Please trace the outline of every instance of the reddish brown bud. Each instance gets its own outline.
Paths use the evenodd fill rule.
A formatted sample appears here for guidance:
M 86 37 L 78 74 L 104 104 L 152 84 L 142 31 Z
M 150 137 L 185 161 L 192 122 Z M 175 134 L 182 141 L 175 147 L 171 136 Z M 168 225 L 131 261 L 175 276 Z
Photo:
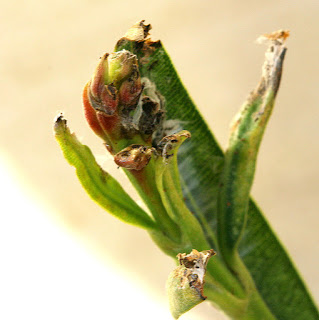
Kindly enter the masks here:
M 108 138 L 108 134 L 117 126 L 119 122 L 119 118 L 117 114 L 112 115 L 108 115 L 104 112 L 96 110 L 92 105 L 92 99 L 89 99 L 90 91 L 90 82 L 85 87 L 83 93 L 83 103 L 85 115 L 87 121 L 89 125 L 95 133 L 105 141 L 110 142 Z
M 89 87 L 90 83 L 87 83 L 83 91 L 83 104 L 85 116 L 87 121 L 89 125 L 95 133 L 96 134 L 100 137 L 105 140 L 106 136 L 105 132 L 104 131 L 101 126 L 97 117 L 96 111 L 92 106 L 91 104 L 88 96 L 89 92 Z
M 123 150 L 116 154 L 114 158 L 115 163 L 119 166 L 127 169 L 140 170 L 144 168 L 148 163 L 149 162 L 154 151 L 154 148 L 148 148 L 142 145 L 131 145 Z
M 137 56 L 126 50 L 122 50 L 111 54 L 103 54 L 90 82 L 84 89 L 83 100 L 86 118 L 89 124 L 96 134 L 102 138 L 112 149 L 115 154 L 120 150 L 118 142 L 123 139 L 125 140 L 130 139 L 139 134 L 134 118 L 131 112 L 137 107 L 143 88 L 139 72 Z
M 133 75 L 123 82 L 119 90 L 119 100 L 121 105 L 125 107 L 130 109 L 135 107 L 137 104 L 140 96 L 142 92 L 142 88 L 141 80 L 139 76 L 139 72 L 136 70 Z

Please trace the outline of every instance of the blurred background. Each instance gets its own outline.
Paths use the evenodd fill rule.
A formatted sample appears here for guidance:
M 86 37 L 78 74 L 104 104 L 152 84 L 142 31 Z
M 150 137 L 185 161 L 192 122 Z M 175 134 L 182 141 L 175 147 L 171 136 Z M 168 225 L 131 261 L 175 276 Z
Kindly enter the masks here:
M 135 197 L 124 177 L 106 153 L 101 141 L 90 130 L 84 119 L 81 103 L 81 90 L 89 79 L 100 56 L 105 52 L 111 52 L 117 40 L 137 21 L 144 19 L 153 26 L 151 34 L 153 40 L 161 39 L 172 59 L 186 87 L 223 148 L 226 146 L 230 121 L 248 94 L 258 83 L 265 47 L 255 44 L 255 39 L 261 34 L 281 29 L 290 29 L 291 35 L 287 42 L 288 49 L 281 86 L 276 105 L 262 144 L 252 193 L 300 271 L 315 299 L 319 301 L 319 243 L 318 222 L 319 152 L 318 133 L 319 111 L 319 2 L 315 0 L 222 1 L 194 0 L 175 1 L 105 0 L 1 1 L 0 20 L 1 36 L 0 65 L 1 88 L 0 158 L 1 208 L 1 252 L 5 259 L 1 266 L 1 294 L 5 296 L 2 319 L 32 318 L 37 319 L 125 319 L 128 313 L 140 319 L 170 319 L 165 294 L 165 281 L 175 262 L 159 251 L 144 231 L 122 223 L 106 213 L 88 198 L 78 182 L 73 169 L 64 160 L 52 133 L 53 120 L 58 111 L 63 111 L 71 129 L 92 149 L 101 165 L 125 184 L 125 188 Z M 204 302 L 181 319 L 227 319 L 219 312 Z

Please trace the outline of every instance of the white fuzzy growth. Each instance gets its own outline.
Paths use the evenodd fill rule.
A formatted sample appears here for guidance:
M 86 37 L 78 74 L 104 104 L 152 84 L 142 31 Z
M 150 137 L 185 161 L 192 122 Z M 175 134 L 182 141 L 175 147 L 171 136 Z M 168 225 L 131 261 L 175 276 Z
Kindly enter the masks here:
M 150 97 L 151 99 L 152 100 L 160 105 L 162 104 L 162 102 L 158 93 L 156 87 L 155 83 L 150 81 L 150 79 L 146 77 L 142 77 L 141 80 L 141 81 L 144 86 L 144 93 Z
M 201 253 L 202 254 L 202 258 L 201 258 L 196 261 L 192 270 L 192 273 L 197 275 L 201 283 L 203 283 L 205 274 L 206 272 L 206 267 L 207 261 L 210 257 L 211 255 L 208 253 L 205 254 Z

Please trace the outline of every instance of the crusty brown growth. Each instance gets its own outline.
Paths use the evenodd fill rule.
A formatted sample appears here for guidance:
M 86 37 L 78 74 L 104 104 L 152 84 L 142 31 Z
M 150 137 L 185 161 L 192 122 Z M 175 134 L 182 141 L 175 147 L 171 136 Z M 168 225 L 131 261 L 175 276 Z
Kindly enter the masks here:
M 161 154 L 164 159 L 169 159 L 172 155 L 173 157 L 173 152 L 177 145 L 178 145 L 183 141 L 186 139 L 191 137 L 191 133 L 186 130 L 184 130 L 178 133 L 167 136 L 166 136 L 158 143 L 157 148 L 157 149 Z
M 190 254 L 183 253 L 179 253 L 177 256 L 180 265 L 186 268 L 181 278 L 181 286 L 185 286 L 185 281 L 188 281 L 190 286 L 196 289 L 203 299 L 207 299 L 206 298 L 203 293 L 204 278 L 206 271 L 206 266 L 210 257 L 214 256 L 217 253 L 212 249 L 199 252 L 195 249 L 193 249 Z
M 134 144 L 124 149 L 118 153 L 114 156 L 114 160 L 117 165 L 124 168 L 134 170 L 140 170 L 144 168 L 148 163 L 149 162 L 154 151 L 154 148 L 148 148 L 142 145 L 138 145 Z
M 152 56 L 156 49 L 160 48 L 162 45 L 160 40 L 156 41 L 153 41 L 149 39 L 146 39 L 143 43 L 141 50 L 143 53 L 143 57 L 139 59 L 141 60 L 139 62 L 142 64 L 146 64 L 150 62 L 149 59 Z M 150 69 L 152 66 L 152 65 L 148 68 Z
M 124 36 L 124 38 L 125 38 L 132 41 L 142 41 L 146 39 L 149 34 L 149 30 L 152 28 L 150 24 L 146 25 L 144 24 L 145 20 L 140 20 L 142 21 L 138 22 L 131 27 Z
M 144 96 L 141 100 L 141 104 L 142 112 L 138 122 L 138 127 L 142 134 L 147 135 L 151 135 L 160 125 L 164 116 L 164 111 L 160 109 L 160 104 L 154 101 L 148 96 Z
M 154 52 L 158 48 L 162 47 L 160 40 L 156 41 L 152 41 L 149 37 L 149 32 L 152 28 L 150 24 L 144 24 L 145 20 L 141 20 L 132 26 L 122 38 L 118 41 L 117 46 L 121 46 L 122 42 L 130 41 L 134 42 L 135 47 L 140 49 L 143 54 L 139 59 L 139 64 L 145 64 L 149 63 L 149 58 Z

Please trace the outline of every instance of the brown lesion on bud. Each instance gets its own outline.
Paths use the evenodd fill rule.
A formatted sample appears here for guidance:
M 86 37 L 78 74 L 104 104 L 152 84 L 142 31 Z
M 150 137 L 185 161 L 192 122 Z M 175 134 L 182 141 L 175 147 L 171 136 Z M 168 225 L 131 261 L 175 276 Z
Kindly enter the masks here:
M 83 103 L 87 120 L 92 129 L 108 144 L 116 149 L 117 141 L 121 139 L 130 139 L 138 134 L 137 126 L 132 122 L 132 113 L 138 107 L 141 94 L 142 94 L 144 86 L 141 81 L 137 56 L 126 50 L 122 50 L 109 54 L 105 54 L 101 57 L 98 65 L 91 79 L 84 89 L 83 96 Z
M 166 133 L 165 126 L 168 121 L 165 121 L 165 98 L 157 91 L 156 86 L 148 77 L 141 78 L 140 69 L 142 64 L 149 70 L 156 59 L 152 59 L 154 51 L 162 45 L 159 41 L 151 41 L 148 36 L 152 25 L 146 25 L 143 20 L 134 25 L 117 44 L 115 52 L 110 54 L 106 53 L 101 58 L 91 79 L 86 86 L 83 93 L 83 103 L 87 120 L 94 132 L 101 137 L 108 146 L 108 150 L 115 156 L 115 162 L 122 167 L 133 170 L 140 170 L 147 165 L 153 152 L 158 156 L 163 157 L 165 161 L 172 156 L 175 149 L 185 137 L 190 137 L 190 133 L 179 134 L 163 138 L 167 134 L 174 132 L 181 128 Z M 140 143 L 144 145 L 137 148 L 131 146 L 121 151 L 122 147 L 134 143 Z
M 149 148 L 142 145 L 141 145 L 134 144 L 124 149 L 118 153 L 114 156 L 114 160 L 117 165 L 124 168 L 132 170 L 136 170 L 138 171 L 144 168 L 149 162 L 155 150 L 154 148 Z
M 117 93 L 117 89 L 112 85 L 104 85 L 97 99 L 94 97 L 91 90 L 88 91 L 88 97 L 92 107 L 97 111 L 103 112 L 106 115 L 112 116 L 116 111 L 118 106 L 119 101 Z
M 141 101 L 141 115 L 138 121 L 138 128 L 140 132 L 144 135 L 149 136 L 153 134 L 161 124 L 165 115 L 165 111 L 161 109 L 160 105 L 159 103 L 154 101 L 148 96 L 144 96 Z
M 107 60 L 109 55 L 110 54 L 106 53 L 100 58 L 99 64 L 97 66 L 90 82 L 90 91 L 92 95 L 97 100 L 105 84 L 105 73 L 107 73 Z
M 185 287 L 186 284 L 189 283 L 189 286 L 195 288 L 201 296 L 203 300 L 207 298 L 203 294 L 204 279 L 206 271 L 206 267 L 209 259 L 217 253 L 212 249 L 199 252 L 195 249 L 193 249 L 190 254 L 183 253 L 179 253 L 177 256 L 180 265 L 186 268 L 179 270 L 183 272 L 180 275 L 181 287 Z
M 166 136 L 158 143 L 157 148 L 158 152 L 162 155 L 163 158 L 167 160 L 168 159 L 174 155 L 174 150 L 178 147 L 179 147 L 182 142 L 188 138 L 192 137 L 191 136 L 190 132 L 186 130 L 183 130 L 179 132 L 178 133 L 167 136 Z
M 118 98 L 117 89 L 113 84 L 108 84 L 104 81 L 107 77 L 108 69 L 108 62 L 109 54 L 107 53 L 102 56 L 98 65 L 88 86 L 85 88 L 87 95 L 89 101 L 94 110 L 102 112 L 108 115 L 113 115 L 117 108 L 119 100 Z
M 136 108 L 140 97 L 142 93 L 143 89 L 143 85 L 141 84 L 141 80 L 137 64 L 136 63 L 133 68 L 131 75 L 124 81 L 122 83 L 119 90 L 119 99 L 122 110 L 121 111 L 127 114 L 128 113 Z
M 140 77 L 137 56 L 126 50 L 122 50 L 111 54 L 103 54 L 90 82 L 88 89 L 88 95 L 91 105 L 95 110 L 103 112 L 107 115 L 113 115 L 116 111 L 120 116 L 121 112 L 126 113 L 136 108 L 138 101 L 143 89 Z

